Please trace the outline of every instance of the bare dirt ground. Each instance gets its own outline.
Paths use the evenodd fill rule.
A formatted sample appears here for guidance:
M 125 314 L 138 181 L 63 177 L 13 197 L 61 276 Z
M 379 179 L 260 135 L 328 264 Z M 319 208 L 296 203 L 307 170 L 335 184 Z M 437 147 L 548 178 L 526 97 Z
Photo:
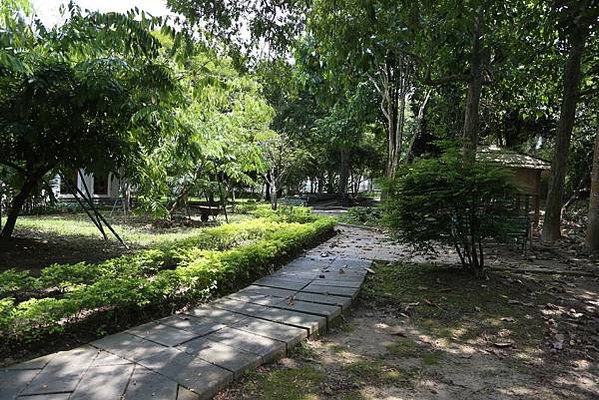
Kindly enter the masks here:
M 486 278 L 476 279 L 454 267 L 408 262 L 407 257 L 397 263 L 377 263 L 362 292 L 359 304 L 341 326 L 321 338 L 308 341 L 291 356 L 250 374 L 232 387 L 217 396 L 218 400 L 245 399 L 307 400 L 326 399 L 531 399 L 540 400 L 563 399 L 599 399 L 599 274 L 591 275 L 595 260 L 580 260 L 563 249 L 555 251 L 538 246 L 525 254 L 503 249 L 491 249 L 490 264 L 503 270 L 491 270 Z M 543 270 L 524 274 L 518 270 Z M 563 274 L 547 272 L 562 268 Z

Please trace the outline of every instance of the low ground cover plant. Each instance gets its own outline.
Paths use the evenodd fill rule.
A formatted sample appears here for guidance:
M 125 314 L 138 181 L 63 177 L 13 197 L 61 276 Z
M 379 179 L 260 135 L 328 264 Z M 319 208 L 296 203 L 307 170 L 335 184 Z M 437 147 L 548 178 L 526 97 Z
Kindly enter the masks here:
M 49 334 L 63 333 L 73 324 L 98 313 L 110 313 L 116 319 L 119 313 L 151 307 L 161 313 L 171 312 L 187 304 L 205 301 L 213 296 L 229 292 L 273 270 L 277 263 L 320 238 L 331 234 L 335 220 L 314 216 L 302 223 L 290 221 L 296 219 L 307 219 L 304 210 L 275 212 L 250 221 L 205 229 L 195 236 L 96 264 L 81 263 L 65 265 L 55 264 L 44 269 L 38 278 L 26 272 L 6 271 L 0 275 L 0 339 L 5 347 L 9 343 L 35 342 Z
M 348 209 L 347 213 L 340 216 L 339 218 L 340 222 L 356 225 L 361 225 L 374 227 L 382 225 L 383 211 L 380 207 L 370 207 L 356 206 Z

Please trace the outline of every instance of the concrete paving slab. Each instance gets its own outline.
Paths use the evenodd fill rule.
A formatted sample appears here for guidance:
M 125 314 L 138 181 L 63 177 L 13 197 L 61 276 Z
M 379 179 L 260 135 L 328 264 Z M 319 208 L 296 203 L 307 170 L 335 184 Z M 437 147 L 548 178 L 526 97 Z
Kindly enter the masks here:
M 321 267 L 331 264 L 332 260 L 327 259 L 329 258 L 323 259 L 315 259 L 307 256 L 303 256 L 295 259 L 282 268 L 298 268 L 304 270 L 304 271 L 309 270 L 312 268 L 323 268 Z
M 246 316 L 255 316 L 265 311 L 268 307 L 255 303 L 251 303 L 237 299 L 233 297 L 224 297 L 214 302 L 210 303 L 212 306 L 245 315 Z
M 56 356 L 57 353 L 53 353 L 20 363 L 11 365 L 6 368 L 9 369 L 41 369 L 45 367 L 52 358 Z
M 126 365 L 114 365 L 91 367 L 84 373 L 74 392 L 73 392 L 69 400 L 93 400 L 120 399 L 124 392 L 130 377 L 134 369 L 134 364 L 128 364 Z
M 233 374 L 229 371 L 225 369 L 209 363 L 200 358 L 177 349 L 172 348 L 168 348 L 163 351 L 140 361 L 141 365 L 173 380 L 196 393 L 202 398 L 209 398 L 227 385 L 232 382 Z
M 316 283 L 312 283 L 302 290 L 302 292 L 324 294 L 328 295 L 343 296 L 353 298 L 357 297 L 358 292 L 359 292 L 358 288 L 352 288 L 322 285 Z
M 294 299 L 286 299 L 277 303 L 272 307 L 295 311 L 303 313 L 312 314 L 327 317 L 328 322 L 332 322 L 341 315 L 342 307 L 335 305 L 329 305 L 306 302 Z
M 208 305 L 203 305 L 182 313 L 182 315 L 188 315 L 200 318 L 208 318 L 219 322 L 226 325 L 231 325 L 247 317 L 241 314 L 228 311 L 224 309 L 218 308 Z
M 77 384 L 98 353 L 98 350 L 90 346 L 84 346 L 78 348 L 58 353 L 22 392 L 22 395 L 31 394 L 42 394 L 66 392 L 71 392 L 76 388 Z
M 262 362 L 269 362 L 285 355 L 286 351 L 286 347 L 285 343 L 247 332 L 240 330 L 228 327 L 208 335 L 207 339 L 219 342 L 229 346 L 256 354 L 260 356 Z
M 200 336 L 193 332 L 187 331 L 159 323 L 159 321 L 151 321 L 151 322 L 126 330 L 125 333 L 132 334 L 165 346 L 174 346 L 197 337 Z
M 279 297 L 275 297 L 268 295 L 257 293 L 250 293 L 246 292 L 242 293 L 238 292 L 232 294 L 226 297 L 228 298 L 261 305 L 265 305 L 267 306 L 276 303 L 282 299 Z
M 299 290 L 301 289 L 312 281 L 308 279 L 291 279 L 293 278 L 285 279 L 281 279 L 271 278 L 267 277 L 254 282 L 255 285 L 272 287 L 285 289 L 292 290 Z
M 243 294 L 247 293 L 252 294 L 261 294 L 275 297 L 286 298 L 292 296 L 297 293 L 297 291 L 277 288 L 268 287 L 266 286 L 251 285 L 237 292 Z
M 91 343 L 94 347 L 102 349 L 126 359 L 136 361 L 150 357 L 155 354 L 160 352 L 166 348 L 165 346 L 146 340 L 137 336 L 126 333 L 119 333 L 95 341 Z
M 295 300 L 299 300 L 307 302 L 311 302 L 321 304 L 336 305 L 341 307 L 344 311 L 348 309 L 351 305 L 352 301 L 350 297 L 347 297 L 314 293 L 298 292 L 294 297 Z
M 310 335 L 314 334 L 320 331 L 325 331 L 327 328 L 327 319 L 325 317 L 277 308 L 268 308 L 259 314 L 257 317 L 298 327 L 307 329 Z
M 190 315 L 180 314 L 176 314 L 163 318 L 158 321 L 162 324 L 167 325 L 180 329 L 193 332 L 199 336 L 203 336 L 207 334 L 227 326 L 216 319 L 194 317 Z
M 0 399 L 5 399 L 9 400 L 15 399 L 18 395 L 38 374 L 40 370 L 24 369 L 20 370 L 14 369 L 10 369 L 6 370 L 0 370 Z
M 291 349 L 300 342 L 307 337 L 308 333 L 306 329 L 256 318 L 249 318 L 232 326 L 234 328 L 283 342 L 286 344 L 287 350 Z
M 363 271 L 368 268 L 372 265 L 372 259 L 356 258 L 352 258 L 345 256 L 335 259 L 331 264 L 332 267 L 341 267 L 351 269 L 361 270 Z
M 103 350 L 101 350 L 96 357 L 92 363 L 90 367 L 105 366 L 114 366 L 118 365 L 131 364 L 132 361 L 123 358 L 116 355 Z
M 23 396 L 16 398 L 19 400 L 68 400 L 71 394 L 69 391 L 68 393 L 63 393 L 45 394 L 39 395 Z
M 123 396 L 123 400 L 173 400 L 177 399 L 178 383 L 156 372 L 150 370 L 137 364 L 125 392 Z
M 202 359 L 232 372 L 235 379 L 244 374 L 249 369 L 258 366 L 261 362 L 261 356 L 214 341 L 203 338 L 198 338 L 177 347 L 177 348 Z
M 332 278 L 328 278 L 328 277 L 324 275 L 321 277 L 319 277 L 314 280 L 314 284 L 343 287 L 356 288 L 360 288 L 362 285 L 363 279 L 358 281 L 348 280 L 344 280 Z

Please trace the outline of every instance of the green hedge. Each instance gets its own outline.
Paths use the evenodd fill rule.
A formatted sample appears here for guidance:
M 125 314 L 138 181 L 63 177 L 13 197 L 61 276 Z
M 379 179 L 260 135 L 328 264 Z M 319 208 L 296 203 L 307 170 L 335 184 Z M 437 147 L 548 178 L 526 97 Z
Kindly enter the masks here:
M 3 341 L 33 341 L 49 333 L 60 333 L 71 323 L 100 311 L 117 312 L 122 309 L 142 309 L 149 306 L 165 309 L 177 308 L 186 303 L 204 301 L 213 296 L 231 291 L 252 280 L 271 272 L 275 263 L 302 248 L 331 231 L 335 223 L 333 219 L 312 217 L 312 222 L 305 223 L 291 222 L 279 222 L 275 219 L 262 218 L 242 223 L 207 229 L 199 236 L 157 248 L 95 264 L 53 265 L 45 269 L 37 279 L 25 273 L 10 271 L 0 274 L 0 291 L 14 295 L 0 300 L 0 336 Z M 19 302 L 14 294 L 25 288 L 58 292 L 54 297 L 34 298 Z M 302 210 L 300 219 L 306 218 Z

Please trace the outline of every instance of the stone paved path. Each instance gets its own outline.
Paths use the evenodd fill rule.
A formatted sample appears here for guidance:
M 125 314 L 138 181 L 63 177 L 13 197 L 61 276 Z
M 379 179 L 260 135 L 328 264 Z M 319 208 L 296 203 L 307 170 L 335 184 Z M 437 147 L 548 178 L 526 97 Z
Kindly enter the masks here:
M 282 357 L 294 346 L 309 336 L 325 332 L 348 310 L 358 293 L 373 259 L 392 260 L 400 258 L 402 250 L 383 241 L 381 235 L 367 230 L 343 227 L 340 234 L 306 253 L 272 274 L 233 294 L 181 314 L 172 315 L 95 341 L 79 348 L 52 354 L 12 366 L 0 372 L 0 400 L 17 399 L 30 400 L 95 399 L 141 399 L 187 400 L 210 398 L 249 369 Z

